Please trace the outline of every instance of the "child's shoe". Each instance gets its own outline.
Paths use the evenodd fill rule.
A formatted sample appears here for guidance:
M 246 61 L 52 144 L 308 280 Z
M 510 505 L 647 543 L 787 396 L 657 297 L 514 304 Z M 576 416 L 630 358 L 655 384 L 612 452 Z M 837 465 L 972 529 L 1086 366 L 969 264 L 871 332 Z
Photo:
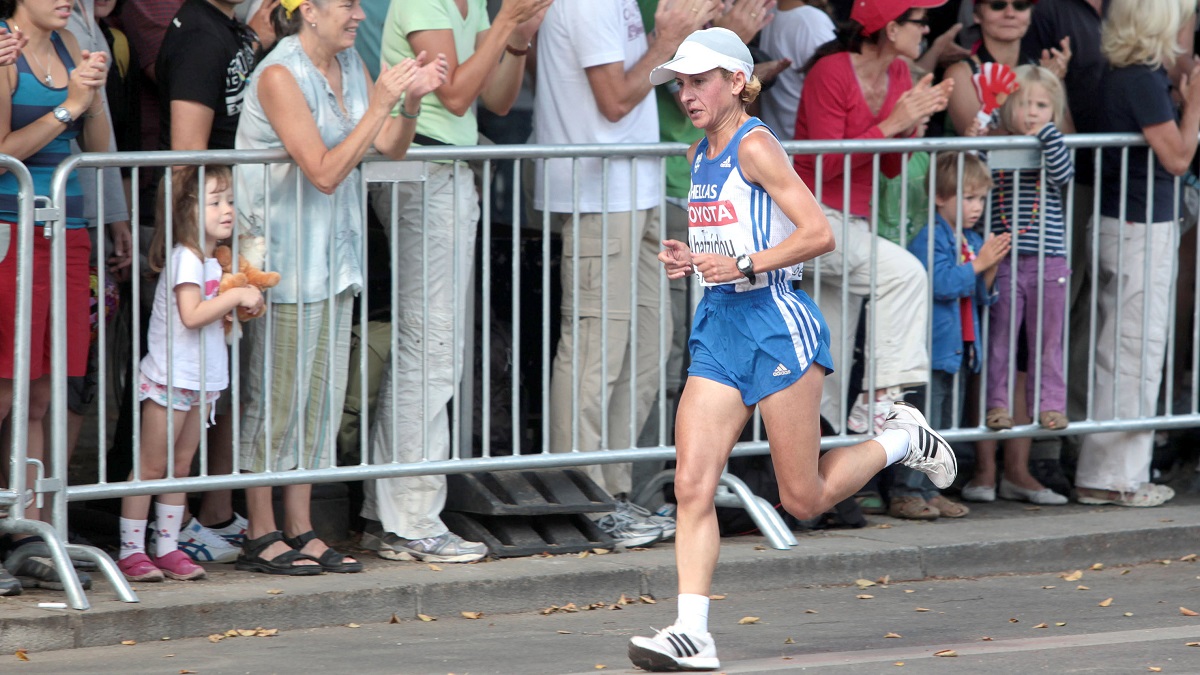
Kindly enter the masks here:
M 193 562 L 189 556 L 180 550 L 176 549 L 163 556 L 153 560 L 153 564 L 157 566 L 166 577 L 177 580 L 195 580 L 204 578 L 206 574 L 204 568 Z
M 119 560 L 116 564 L 127 580 L 134 582 L 160 582 L 164 580 L 164 574 L 145 553 L 140 552 Z

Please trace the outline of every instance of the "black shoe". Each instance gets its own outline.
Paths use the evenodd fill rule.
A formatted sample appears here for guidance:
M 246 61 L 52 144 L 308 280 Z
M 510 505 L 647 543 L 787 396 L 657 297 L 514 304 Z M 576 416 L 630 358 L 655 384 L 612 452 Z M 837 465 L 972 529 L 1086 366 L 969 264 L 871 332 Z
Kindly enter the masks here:
M 0 567 L 0 596 L 11 596 L 20 595 L 23 591 L 20 581 L 7 572 L 1 565 Z
M 1063 471 L 1060 461 L 1055 459 L 1037 459 L 1030 462 L 1030 471 L 1032 476 L 1045 487 L 1059 494 L 1069 495 L 1073 487 Z

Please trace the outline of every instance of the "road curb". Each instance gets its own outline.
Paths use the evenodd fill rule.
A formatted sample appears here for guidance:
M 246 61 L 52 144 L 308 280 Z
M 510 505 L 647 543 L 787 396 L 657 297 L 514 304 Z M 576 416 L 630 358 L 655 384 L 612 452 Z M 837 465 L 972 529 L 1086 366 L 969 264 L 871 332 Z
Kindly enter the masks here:
M 37 602 L 62 601 L 62 595 L 38 590 L 13 598 L 0 598 L 0 652 L 52 650 L 203 636 L 239 628 L 264 627 L 291 630 L 330 625 L 416 619 L 419 613 L 442 620 L 462 620 L 461 611 L 497 614 L 536 611 L 554 605 L 612 603 L 622 595 L 672 598 L 677 590 L 673 547 L 662 544 L 651 549 L 601 555 L 506 559 L 481 564 L 432 566 L 367 558 L 365 574 L 297 578 L 254 575 L 234 571 L 230 565 L 211 565 L 207 581 L 136 585 L 141 603 L 121 604 L 103 582 L 88 594 L 94 608 L 86 611 L 38 609 Z M 713 588 L 719 594 L 853 583 L 855 579 L 889 577 L 894 581 L 929 578 L 1039 573 L 1085 568 L 1097 562 L 1109 566 L 1200 554 L 1200 508 L 1182 504 L 1148 510 L 1074 507 L 1024 514 L 990 517 L 987 509 L 976 509 L 980 516 L 928 524 L 877 518 L 862 530 L 837 530 L 799 534 L 799 545 L 788 551 L 770 550 L 760 536 L 724 539 Z

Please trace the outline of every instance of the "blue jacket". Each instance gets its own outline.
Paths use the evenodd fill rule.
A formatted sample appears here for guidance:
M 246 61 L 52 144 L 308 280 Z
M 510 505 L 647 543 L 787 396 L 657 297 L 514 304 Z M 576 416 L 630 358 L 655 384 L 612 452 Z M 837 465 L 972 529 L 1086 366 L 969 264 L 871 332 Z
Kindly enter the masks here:
M 998 296 L 989 292 L 981 276 L 976 274 L 971 263 L 959 263 L 960 251 L 955 230 L 944 218 L 935 214 L 932 288 L 933 288 L 931 363 L 933 370 L 956 373 L 962 364 L 964 348 L 960 310 L 960 298 L 973 298 L 976 354 L 984 354 L 979 318 L 979 307 L 991 305 Z M 909 242 L 908 248 L 928 270 L 928 247 L 929 227 L 924 227 Z M 963 230 L 971 251 L 978 252 L 982 244 L 982 238 L 974 230 Z M 977 358 L 974 372 L 979 372 L 981 358 Z

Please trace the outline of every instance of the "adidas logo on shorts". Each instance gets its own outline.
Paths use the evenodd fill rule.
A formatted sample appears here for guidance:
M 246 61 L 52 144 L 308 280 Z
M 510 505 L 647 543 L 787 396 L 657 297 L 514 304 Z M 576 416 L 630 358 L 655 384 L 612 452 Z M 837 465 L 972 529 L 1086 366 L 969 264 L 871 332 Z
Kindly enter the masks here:
M 777 377 L 785 375 L 791 374 L 791 371 L 786 367 L 781 362 L 773 372 L 773 377 Z

